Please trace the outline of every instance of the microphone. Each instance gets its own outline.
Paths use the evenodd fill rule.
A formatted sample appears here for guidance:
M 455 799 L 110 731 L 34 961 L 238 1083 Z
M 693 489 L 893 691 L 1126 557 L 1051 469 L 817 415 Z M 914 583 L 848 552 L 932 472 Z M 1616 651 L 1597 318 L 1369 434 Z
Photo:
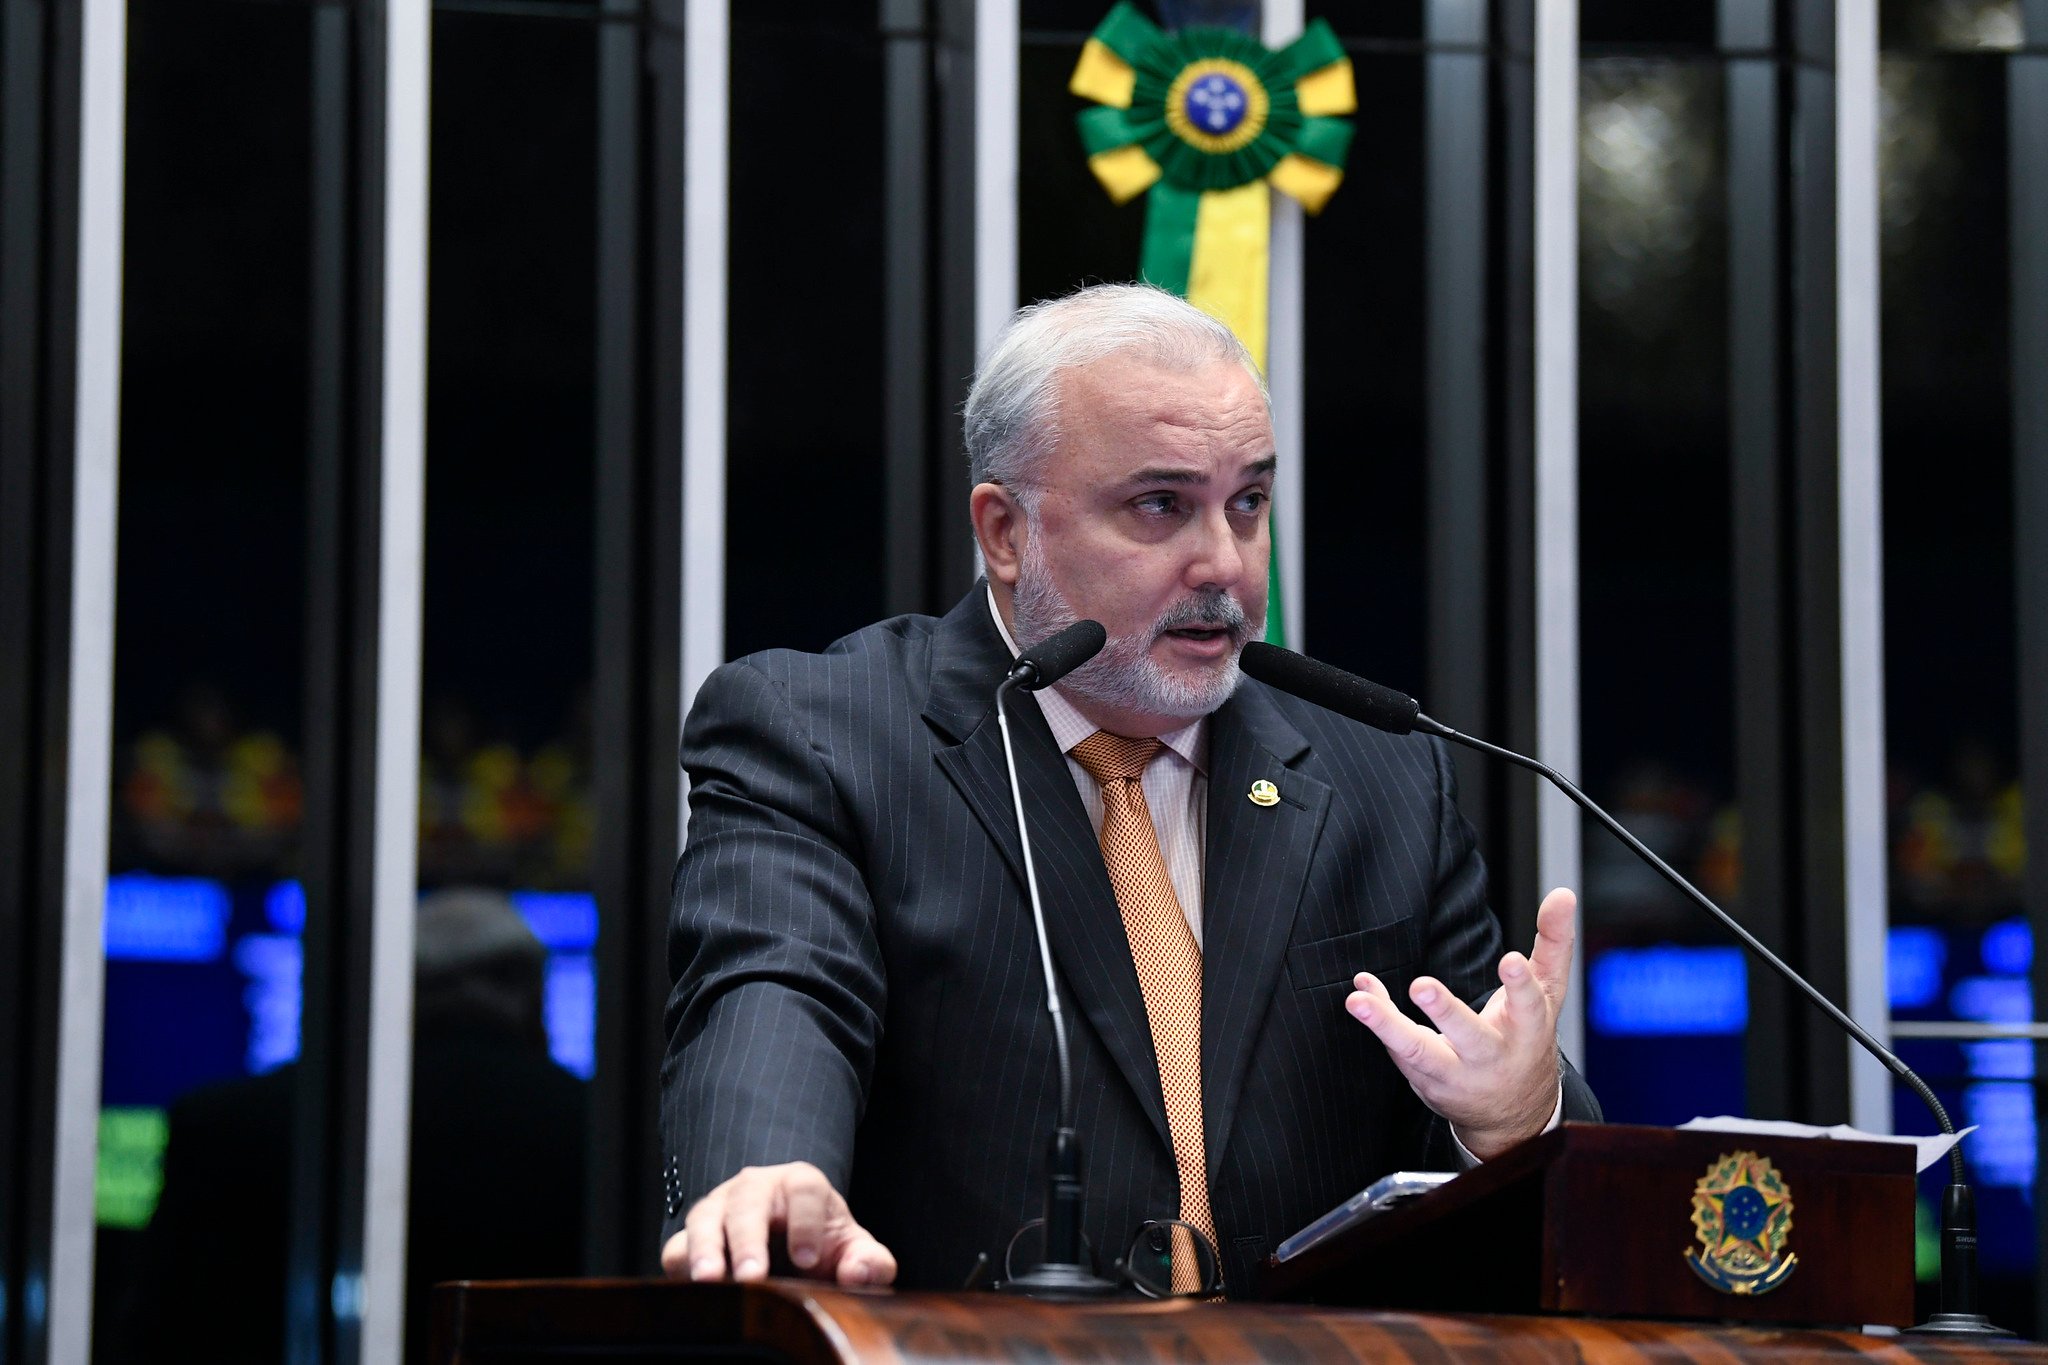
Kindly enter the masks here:
M 1107 639 L 1102 624 L 1082 619 L 1024 651 L 994 694 L 1000 727 L 1055 1044 L 1059 1087 L 1058 1115 L 1048 1152 L 1042 1263 L 995 1286 L 1002 1291 L 1052 1299 L 1088 1299 L 1115 1295 L 1118 1286 L 1094 1273 L 1082 1260 L 1082 1215 L 1085 1193 L 1080 1142 L 1074 1127 L 1071 1056 L 1036 873 L 1006 707 L 1010 691 L 1036 691 L 1057 681 L 1099 653 Z
M 1417 700 L 1326 664 L 1262 642 L 1251 642 L 1242 650 L 1240 666 L 1249 677 L 1372 727 L 1400 735 L 1420 730 L 1531 770 L 1552 783 L 1809 1000 L 1918 1095 L 1931 1110 L 1943 1134 L 1953 1136 L 1956 1128 L 1935 1093 L 1911 1068 L 1708 897 L 1659 857 L 1568 779 L 1544 763 L 1458 731 L 1423 714 Z M 1933 1334 L 2010 1336 L 1977 1310 L 1976 1235 L 1974 1204 L 1959 1146 L 1950 1148 L 1951 1180 L 1944 1198 L 1941 1244 L 1942 1274 L 1941 1310 L 1914 1331 Z
M 1020 691 L 1035 692 L 1053 684 L 1092 658 L 1103 648 L 1106 641 L 1105 627 L 1093 620 L 1080 620 L 1021 652 L 1009 675 Z
M 1439 734 L 1443 729 L 1421 715 L 1419 702 L 1396 691 L 1295 652 L 1261 641 L 1253 641 L 1245 645 L 1239 661 L 1244 674 L 1374 728 L 1404 736 L 1418 727 Z

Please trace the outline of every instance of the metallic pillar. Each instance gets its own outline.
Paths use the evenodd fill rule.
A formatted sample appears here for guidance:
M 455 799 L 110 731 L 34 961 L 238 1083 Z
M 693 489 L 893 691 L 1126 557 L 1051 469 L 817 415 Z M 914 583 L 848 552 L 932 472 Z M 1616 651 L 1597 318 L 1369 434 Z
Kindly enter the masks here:
M 1575 0 L 1537 3 L 1534 18 L 1534 197 L 1535 465 L 1534 516 L 1536 757 L 1567 774 L 1579 772 L 1578 433 L 1578 274 L 1577 270 L 1578 8 Z M 1559 793 L 1545 789 L 1537 797 L 1536 839 L 1539 892 L 1582 885 L 1582 824 L 1578 809 Z M 1572 988 L 1559 1027 L 1560 1045 L 1574 1060 L 1583 1057 L 1583 959 L 1574 955 Z
M 61 7 L 5 6 L 0 139 L 0 379 L 0 707 L 0 997 L 11 1002 L 0 1045 L 0 1362 L 84 1361 L 91 1351 L 96 1163 L 103 989 L 101 946 L 111 760 L 113 614 L 119 417 L 127 7 L 119 0 L 85 0 Z

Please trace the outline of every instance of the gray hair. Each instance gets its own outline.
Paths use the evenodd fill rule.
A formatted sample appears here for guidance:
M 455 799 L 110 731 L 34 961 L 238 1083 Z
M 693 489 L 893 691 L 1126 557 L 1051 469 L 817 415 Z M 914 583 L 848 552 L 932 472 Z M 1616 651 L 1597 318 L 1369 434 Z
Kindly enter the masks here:
M 1266 398 L 1265 385 L 1248 351 L 1229 327 L 1177 296 L 1147 284 L 1101 284 L 1021 309 L 1006 325 L 979 367 L 964 409 L 964 430 L 972 483 L 996 482 L 1022 494 L 1035 489 L 1037 471 L 1059 434 L 1061 373 L 1119 355 L 1129 355 L 1182 374 L 1222 360 L 1240 363 Z
M 415 1036 L 478 1028 L 516 1037 L 545 1050 L 547 1040 L 544 1018 L 547 951 L 505 893 L 469 886 L 434 891 L 419 901 L 415 937 Z

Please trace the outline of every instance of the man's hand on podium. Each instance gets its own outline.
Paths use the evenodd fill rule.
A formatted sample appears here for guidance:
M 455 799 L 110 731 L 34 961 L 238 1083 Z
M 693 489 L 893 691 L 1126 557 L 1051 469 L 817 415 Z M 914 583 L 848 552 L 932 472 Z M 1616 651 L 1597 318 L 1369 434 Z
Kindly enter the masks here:
M 1471 1154 L 1485 1160 L 1544 1130 L 1558 1103 L 1557 1019 L 1567 992 L 1575 940 L 1575 895 L 1562 887 L 1547 894 L 1537 913 L 1537 936 L 1531 956 L 1509 951 L 1498 965 L 1502 985 L 1477 1013 L 1432 977 L 1420 976 L 1410 984 L 1409 997 L 1437 1026 L 1436 1032 L 1404 1016 L 1380 981 L 1370 973 L 1358 973 L 1345 1008 L 1379 1037 L 1396 1065 L 1429 1109 L 1452 1122 L 1455 1134 Z
M 846 1201 L 817 1167 L 804 1161 L 766 1167 L 747 1167 L 706 1194 L 687 1214 L 684 1229 L 670 1238 L 662 1250 L 662 1270 L 672 1279 L 758 1281 L 769 1274 L 771 1236 L 780 1235 L 785 1242 L 789 1259 L 804 1276 L 850 1284 L 891 1284 L 899 1269 L 892 1253 L 854 1220 Z

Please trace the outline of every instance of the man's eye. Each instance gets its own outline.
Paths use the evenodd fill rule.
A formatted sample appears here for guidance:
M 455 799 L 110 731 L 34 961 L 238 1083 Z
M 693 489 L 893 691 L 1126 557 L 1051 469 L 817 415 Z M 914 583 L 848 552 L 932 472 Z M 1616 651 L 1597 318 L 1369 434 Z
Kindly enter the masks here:
M 1133 504 L 1139 511 L 1151 514 L 1163 514 L 1171 512 L 1176 504 L 1176 496 L 1170 493 L 1157 493 L 1143 496 L 1135 500 Z
M 1240 496 L 1238 500 L 1238 510 L 1248 513 L 1256 513 L 1270 502 L 1270 495 L 1261 490 L 1252 490 Z

